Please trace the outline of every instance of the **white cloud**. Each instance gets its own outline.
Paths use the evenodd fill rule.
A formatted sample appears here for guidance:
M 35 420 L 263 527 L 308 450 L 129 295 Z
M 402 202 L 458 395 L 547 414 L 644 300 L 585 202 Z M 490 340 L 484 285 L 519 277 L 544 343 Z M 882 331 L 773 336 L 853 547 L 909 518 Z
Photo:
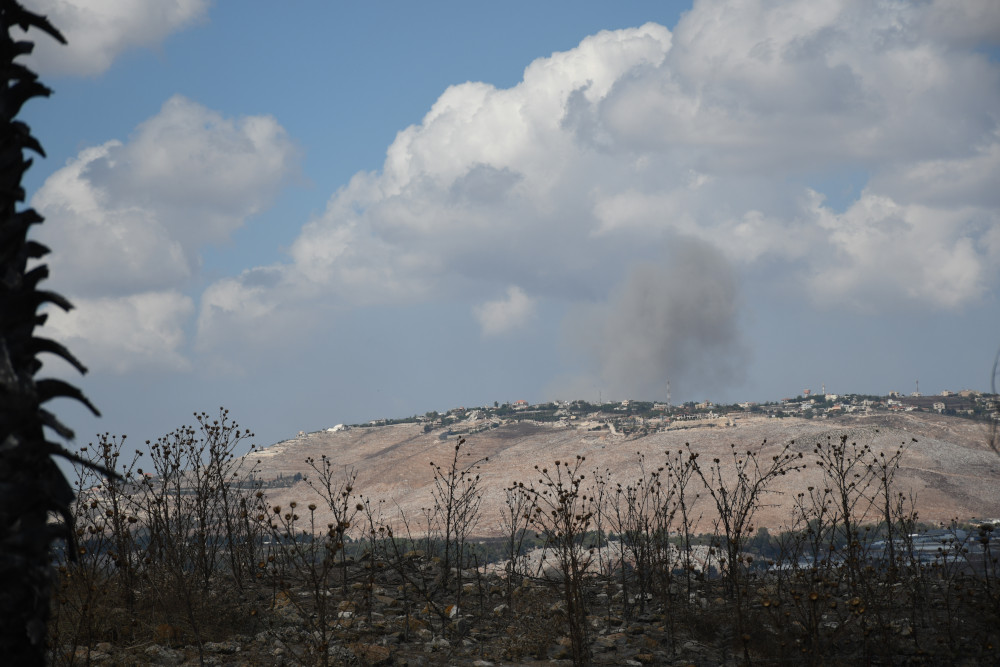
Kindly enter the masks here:
M 996 228 L 1000 222 L 995 186 L 1000 142 L 996 109 L 1000 108 L 1000 67 L 974 48 L 996 34 L 976 23 L 993 24 L 995 12 L 969 1 L 944 25 L 933 20 L 943 4 L 917 3 L 708 0 L 696 2 L 673 32 L 654 24 L 590 36 L 576 48 L 531 62 L 521 83 L 505 90 L 480 82 L 447 88 L 421 121 L 397 134 L 380 172 L 360 173 L 331 197 L 324 213 L 309 222 L 290 249 L 290 263 L 271 266 L 275 287 L 254 287 L 252 297 L 281 311 L 310 303 L 379 304 L 462 295 L 482 303 L 511 284 L 536 297 L 567 302 L 602 299 L 638 261 L 655 261 L 661 248 L 682 236 L 699 239 L 722 251 L 741 270 L 801 289 L 802 298 L 843 307 L 962 307 L 997 289 Z M 827 206 L 815 183 L 840 170 L 870 174 L 862 199 L 840 215 Z
M 932 0 L 931 5 L 921 19 L 922 27 L 937 38 L 952 46 L 962 48 L 974 47 L 981 43 L 1000 44 L 1000 4 L 987 0 Z
M 85 149 L 46 180 L 31 202 L 47 220 L 35 234 L 54 251 L 46 260 L 52 267 L 54 286 L 75 301 L 97 305 L 100 312 L 134 320 L 122 333 L 130 342 L 120 362 L 98 353 L 97 358 L 120 371 L 124 364 L 137 364 L 144 351 L 153 357 L 150 363 L 182 368 L 175 358 L 183 354 L 184 322 L 173 323 L 168 334 L 145 347 L 135 342 L 139 332 L 154 331 L 144 323 L 155 322 L 154 311 L 188 318 L 194 313 L 189 298 L 181 309 L 177 291 L 196 287 L 201 265 L 200 251 L 207 245 L 226 241 L 248 218 L 266 207 L 296 168 L 298 151 L 279 124 L 269 116 L 228 118 L 177 95 L 166 102 L 158 114 L 138 126 L 126 142 L 116 140 Z M 87 315 L 72 334 L 101 350 L 111 340 Z
M 1000 188 L 996 187 L 1000 180 L 1000 125 L 991 137 L 987 137 L 980 145 L 969 150 L 961 156 L 906 162 L 889 165 L 872 178 L 871 186 L 892 197 L 921 204 L 949 209 L 963 207 L 976 207 L 995 210 L 1000 207 Z
M 69 348 L 86 365 L 93 369 L 122 373 L 137 370 L 188 370 L 190 363 L 181 349 L 185 338 L 184 325 L 189 322 L 194 310 L 193 300 L 175 291 L 157 292 L 144 292 L 116 298 L 74 299 L 74 310 L 67 313 L 55 308 L 48 309 L 49 319 L 41 331 L 42 335 L 57 339 Z
M 238 279 L 223 279 L 209 286 L 202 295 L 197 327 L 197 345 L 200 350 L 227 349 L 241 341 L 266 346 L 290 339 L 293 330 L 298 330 L 308 326 L 308 321 L 294 315 L 287 309 L 279 315 L 278 306 L 287 287 L 274 282 L 281 280 L 281 273 L 264 268 L 245 273 Z M 231 335 L 235 330 L 239 335 Z
M 486 302 L 474 308 L 474 314 L 481 327 L 484 336 L 495 336 L 502 335 L 523 327 L 535 313 L 536 300 L 528 296 L 520 287 L 510 286 L 507 290 L 506 298 Z
M 863 307 L 885 307 L 900 299 L 933 307 L 954 308 L 982 295 L 997 278 L 995 250 L 990 247 L 989 229 L 994 235 L 1000 226 L 1000 219 L 996 215 L 984 222 L 979 212 L 968 208 L 949 210 L 935 209 L 919 205 L 900 205 L 890 198 L 865 192 L 857 202 L 841 215 L 833 215 L 824 210 L 816 210 L 819 225 L 829 232 L 829 255 L 824 258 L 817 258 L 811 284 L 815 294 L 822 300 L 837 302 L 852 302 Z
M 66 37 L 67 45 L 60 45 L 46 35 L 32 31 L 28 38 L 36 42 L 35 51 L 23 61 L 45 75 L 98 75 L 107 70 L 118 55 L 131 48 L 152 48 L 158 46 L 167 36 L 205 18 L 210 0 L 100 0 L 25 0 L 24 5 L 29 10 L 48 17 L 49 21 Z
M 84 150 L 46 180 L 31 202 L 47 220 L 37 234 L 43 242 L 50 240 L 54 251 L 51 260 L 59 280 L 68 282 L 74 295 L 98 296 L 177 287 L 199 272 L 199 249 L 207 244 L 222 242 L 249 217 L 268 205 L 295 167 L 297 151 L 279 124 L 268 115 L 230 119 L 177 95 L 167 101 L 159 113 L 137 127 L 126 143 L 115 140 Z
M 195 259 L 153 210 L 129 202 L 112 202 L 106 190 L 95 185 L 86 172 L 95 162 L 108 160 L 111 155 L 121 150 L 122 144 L 116 140 L 100 146 L 86 149 L 46 180 L 33 199 L 33 205 L 48 219 L 38 232 L 39 240 L 50 243 L 54 251 L 48 262 L 57 267 L 56 275 L 59 282 L 69 284 L 76 295 L 95 295 L 162 287 L 181 283 L 193 275 Z
M 214 241 L 225 237 L 243 222 L 243 218 L 257 212 L 269 201 L 293 168 L 298 152 L 282 127 L 272 116 L 245 116 L 234 119 L 226 117 L 177 94 L 165 102 L 158 114 L 139 125 L 119 154 L 90 166 L 88 174 L 93 182 L 108 189 L 110 196 L 166 208 L 171 212 L 183 200 L 184 211 L 195 209 L 203 218 L 186 223 L 185 233 L 198 235 L 199 240 Z

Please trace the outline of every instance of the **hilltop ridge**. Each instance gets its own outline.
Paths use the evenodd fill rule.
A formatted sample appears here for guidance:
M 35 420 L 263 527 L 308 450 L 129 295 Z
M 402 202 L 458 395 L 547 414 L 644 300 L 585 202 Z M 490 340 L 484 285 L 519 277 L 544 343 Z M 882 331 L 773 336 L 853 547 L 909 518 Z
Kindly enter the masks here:
M 498 535 L 505 488 L 516 481 L 528 483 L 538 477 L 533 468 L 584 455 L 586 471 L 599 471 L 613 482 L 630 483 L 639 475 L 640 455 L 647 467 L 661 465 L 666 451 L 674 452 L 686 446 L 710 459 L 728 453 L 731 442 L 743 450 L 767 442 L 764 453 L 793 441 L 792 451 L 802 453 L 807 464 L 816 443 L 845 436 L 888 453 L 904 443 L 905 450 L 897 480 L 899 490 L 913 497 L 921 520 L 933 522 L 978 517 L 1000 517 L 1000 457 L 988 447 L 984 423 L 947 413 L 961 409 L 982 413 L 995 408 L 989 397 L 966 396 L 947 402 L 941 411 L 921 409 L 915 397 L 878 401 L 868 397 L 849 402 L 815 401 L 803 410 L 804 398 L 770 406 L 747 405 L 738 411 L 707 405 L 674 407 L 630 401 L 596 407 L 583 402 L 509 405 L 451 411 L 395 420 L 377 420 L 365 425 L 339 426 L 286 440 L 252 454 L 260 460 L 258 477 L 268 482 L 268 497 L 273 503 L 304 502 L 316 495 L 300 478 L 310 472 L 304 459 L 325 455 L 337 466 L 357 472 L 356 491 L 371 499 L 389 519 L 405 516 L 412 523 L 431 502 L 432 463 L 450 460 L 456 438 L 467 437 L 470 456 L 489 459 L 480 468 L 484 498 L 477 533 L 484 536 Z M 821 482 L 818 469 L 808 466 L 803 472 L 780 479 L 759 516 L 759 524 L 774 530 L 789 527 L 791 500 L 795 494 Z M 712 518 L 706 501 L 699 505 L 700 529 L 710 530 Z M 823 415 L 817 418 L 785 416 L 793 410 Z

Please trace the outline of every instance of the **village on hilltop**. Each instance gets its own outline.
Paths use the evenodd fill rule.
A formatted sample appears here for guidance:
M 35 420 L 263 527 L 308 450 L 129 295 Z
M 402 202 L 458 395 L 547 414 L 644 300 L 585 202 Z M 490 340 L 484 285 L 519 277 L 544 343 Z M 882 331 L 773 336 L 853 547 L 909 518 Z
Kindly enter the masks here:
M 435 411 L 403 418 L 374 419 L 366 423 L 351 425 L 340 424 L 326 430 L 331 432 L 351 428 L 361 428 L 409 423 L 423 423 L 425 432 L 442 430 L 441 437 L 472 434 L 515 422 L 538 422 L 596 431 L 603 429 L 617 435 L 646 435 L 660 431 L 700 427 L 735 427 L 740 420 L 765 418 L 776 419 L 792 417 L 812 419 L 826 419 L 843 415 L 869 416 L 881 413 L 908 412 L 930 412 L 979 420 L 1000 420 L 998 396 L 974 390 L 944 391 L 937 395 L 924 396 L 917 390 L 907 395 L 894 391 L 885 396 L 854 394 L 829 394 L 824 391 L 814 395 L 808 388 L 796 397 L 761 403 L 748 401 L 731 404 L 715 404 L 710 401 L 676 404 L 632 400 L 592 403 L 582 400 L 549 402 L 534 404 L 521 400 L 471 408 L 457 407 L 442 413 Z

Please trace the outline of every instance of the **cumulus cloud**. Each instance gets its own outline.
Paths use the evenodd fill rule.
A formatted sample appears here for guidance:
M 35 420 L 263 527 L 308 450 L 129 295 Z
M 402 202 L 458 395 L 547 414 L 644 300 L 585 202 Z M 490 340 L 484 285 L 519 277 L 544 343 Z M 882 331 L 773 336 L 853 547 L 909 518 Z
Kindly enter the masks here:
M 29 0 L 23 3 L 31 11 L 46 16 L 66 37 L 68 44 L 63 46 L 46 37 L 33 34 L 29 37 L 36 42 L 35 51 L 24 61 L 44 75 L 99 75 L 108 69 L 119 54 L 133 48 L 152 48 L 157 46 L 169 35 L 203 19 L 207 12 L 210 0 L 121 0 L 98 2 L 91 0 Z
M 720 388 L 726 384 L 736 384 L 742 381 L 744 349 L 739 327 L 739 293 L 735 274 L 727 259 L 707 243 L 691 239 L 679 239 L 673 243 L 667 256 L 660 262 L 642 262 L 632 267 L 624 281 L 613 290 L 605 302 L 580 308 L 568 318 L 564 334 L 567 344 L 580 354 L 584 366 L 593 366 L 594 377 L 587 384 L 599 387 L 616 397 L 663 396 L 669 382 L 686 393 Z
M 991 236 L 998 228 L 995 217 L 984 219 L 981 213 L 969 207 L 943 210 L 915 204 L 901 205 L 888 197 L 875 195 L 866 191 L 843 215 L 833 215 L 822 209 L 816 211 L 818 223 L 828 234 L 830 254 L 814 262 L 815 272 L 809 283 L 818 298 L 833 302 L 856 301 L 863 307 L 889 307 L 893 301 L 901 298 L 933 307 L 954 308 L 985 293 L 995 278 L 996 249 L 992 247 Z
M 53 240 L 52 264 L 59 266 L 59 277 L 70 283 L 76 295 L 93 296 L 177 286 L 197 273 L 200 265 L 198 250 L 206 244 L 223 242 L 251 216 L 268 204 L 296 166 L 297 149 L 272 117 L 260 116 L 230 119 L 178 95 L 167 101 L 157 115 L 138 126 L 127 142 L 112 140 L 100 146 L 85 149 L 45 181 L 31 202 L 48 220 L 39 230 L 40 241 Z
M 655 23 L 588 36 L 576 48 L 533 61 L 519 84 L 502 90 L 481 81 L 455 85 L 445 90 L 420 122 L 399 132 L 380 171 L 359 173 L 331 197 L 325 211 L 308 222 L 289 250 L 289 261 L 255 270 L 227 279 L 210 289 L 200 312 L 199 330 L 205 341 L 226 341 L 254 330 L 245 324 L 264 311 L 270 318 L 319 304 L 384 304 L 446 298 L 470 300 L 485 334 L 499 331 L 519 306 L 514 293 L 494 302 L 497 292 L 515 284 L 525 295 L 557 303 L 604 302 L 623 274 L 634 271 L 622 294 L 642 294 L 642 286 L 663 278 L 661 251 L 681 238 L 699 240 L 723 254 L 717 265 L 798 291 L 802 303 L 864 311 L 902 308 L 961 309 L 996 291 L 1000 211 L 995 184 L 1000 176 L 1000 67 L 978 48 L 996 41 L 997 11 L 970 0 L 942 20 L 945 4 L 735 0 L 699 0 L 672 31 Z M 822 184 L 830 172 L 867 173 L 859 198 L 835 209 L 827 205 Z M 681 302 L 669 300 L 652 306 L 664 330 Z M 603 311 L 624 312 L 643 299 L 618 296 Z M 640 340 L 641 357 L 652 353 L 683 358 Z M 620 358 L 604 366 L 643 369 Z M 670 340 L 687 339 L 671 329 Z
M 267 346 L 279 343 L 283 340 L 287 343 L 295 333 L 309 327 L 314 318 L 304 317 L 295 308 L 295 301 L 291 299 L 279 317 L 278 311 L 290 286 L 280 284 L 282 275 L 273 269 L 261 268 L 244 272 L 240 277 L 220 280 L 209 286 L 202 295 L 197 327 L 197 345 L 200 350 L 210 352 L 214 349 L 227 349 L 240 342 L 256 345 Z M 239 336 L 232 336 L 233 331 L 241 332 Z
M 992 33 L 972 24 L 994 21 L 994 13 L 967 2 L 945 29 L 930 19 L 939 4 L 829 2 L 697 1 L 672 32 L 656 24 L 595 34 L 575 48 L 531 62 L 520 83 L 506 90 L 475 81 L 448 88 L 419 123 L 398 133 L 380 172 L 358 174 L 331 198 L 325 212 L 308 223 L 290 250 L 291 263 L 276 265 L 286 297 L 376 303 L 418 298 L 476 284 L 482 301 L 499 287 L 516 284 L 532 295 L 569 300 L 601 298 L 626 265 L 655 258 L 653 249 L 679 235 L 707 240 L 740 266 L 767 266 L 803 286 L 804 298 L 868 306 L 903 301 L 947 308 L 973 301 L 996 285 L 991 253 L 981 237 L 998 224 L 996 194 L 1000 68 L 969 45 Z M 871 173 L 865 196 L 872 202 L 890 200 L 909 217 L 886 237 L 882 222 L 862 216 L 863 202 L 842 216 L 830 210 L 808 180 L 842 168 Z M 832 256 L 862 274 L 906 268 L 875 291 L 826 264 Z M 924 249 L 921 261 L 909 261 L 904 249 Z M 943 229 L 932 234 L 930 219 Z
M 121 373 L 138 370 L 157 370 L 176 371 L 190 369 L 190 362 L 182 350 L 185 323 L 189 322 L 194 310 L 193 299 L 174 291 L 139 293 L 117 298 L 74 299 L 75 309 L 67 313 L 57 309 L 49 309 L 49 318 L 45 326 L 45 335 L 53 337 L 69 347 L 83 363 L 93 369 Z
M 46 180 L 31 202 L 47 221 L 37 232 L 39 240 L 55 249 L 47 260 L 53 266 L 54 284 L 77 302 L 99 304 L 99 311 L 154 322 L 150 309 L 163 308 L 162 317 L 191 316 L 191 301 L 182 309 L 177 299 L 162 296 L 196 286 L 201 264 L 200 251 L 207 245 L 226 241 L 248 218 L 270 204 L 280 187 L 296 169 L 298 150 L 276 120 L 266 115 L 230 119 L 177 95 L 166 102 L 158 114 L 138 126 L 126 142 L 113 140 L 99 146 L 86 148 Z M 175 328 L 169 336 L 153 336 L 148 348 L 133 345 L 123 359 L 136 360 L 144 350 L 154 356 L 163 353 L 168 360 L 182 353 L 183 328 Z M 86 323 L 72 330 L 75 337 L 104 336 L 102 331 Z M 122 335 L 149 330 L 145 324 L 127 325 Z M 71 320 L 84 317 L 82 308 L 65 317 Z M 116 337 L 91 341 L 100 347 Z M 111 366 L 119 370 L 125 367 L 117 362 Z M 121 299 L 117 307 L 109 299 Z
M 389 148 L 382 172 L 358 174 L 330 200 L 324 214 L 308 222 L 290 249 L 291 264 L 269 267 L 282 273 L 281 285 L 299 299 L 334 299 L 348 303 L 393 303 L 446 293 L 470 277 L 494 287 L 516 284 L 530 294 L 538 290 L 586 293 L 599 289 L 601 271 L 594 271 L 588 284 L 580 284 L 578 271 L 565 271 L 555 252 L 558 247 L 594 245 L 586 237 L 585 226 L 592 218 L 587 200 L 579 198 L 579 188 L 594 183 L 598 155 L 579 161 L 580 177 L 570 172 L 578 153 L 573 135 L 562 128 L 562 117 L 570 95 L 598 99 L 630 68 L 661 61 L 671 36 L 667 29 L 651 24 L 636 29 L 601 33 L 586 39 L 576 50 L 536 61 L 525 70 L 525 84 L 503 91 L 484 83 L 466 83 L 447 89 L 419 124 L 403 130 Z M 583 264 L 591 263 L 592 250 L 580 252 Z
M 1000 256 L 1000 120 L 1000 66 L 983 52 L 1000 34 L 1000 10 L 986 2 L 867 3 L 850 0 L 698 0 L 672 31 L 655 23 L 588 36 L 575 48 L 532 61 L 519 84 L 506 89 L 471 81 L 447 88 L 419 122 L 397 133 L 380 171 L 359 173 L 330 197 L 325 210 L 305 224 L 284 261 L 247 270 L 206 287 L 197 306 L 196 350 L 207 357 L 274 343 L 286 328 L 339 308 L 462 298 L 488 337 L 512 331 L 533 317 L 536 302 L 602 304 L 593 311 L 619 322 L 636 318 L 641 334 L 590 323 L 586 328 L 601 340 L 627 340 L 634 353 L 602 358 L 595 374 L 628 391 L 659 386 L 665 377 L 736 377 L 735 306 L 727 300 L 734 272 L 760 288 L 779 283 L 815 306 L 891 312 L 895 308 L 960 309 L 996 292 Z M 136 312 L 140 295 L 175 294 L 198 286 L 201 247 L 227 239 L 247 218 L 267 206 L 296 165 L 296 150 L 275 118 L 227 118 L 178 96 L 126 139 L 86 149 L 47 181 L 33 202 L 49 220 L 39 233 L 53 239 L 55 275 L 73 285 L 77 300 L 121 299 L 122 312 Z M 828 174 L 847 171 L 869 175 L 856 200 L 832 209 L 821 185 Z M 164 4 L 147 44 L 204 14 L 203 2 Z M 130 46 L 109 30 L 87 53 L 117 53 Z M 167 356 L 185 354 L 184 326 L 157 343 Z M 181 317 L 194 312 L 176 300 L 145 301 Z M 100 11 L 138 21 L 128 2 Z M 81 16 L 62 22 L 70 27 L 98 19 Z M 684 259 L 698 256 L 707 274 Z M 700 277 L 681 288 L 682 274 Z
M 507 290 L 506 298 L 486 302 L 474 308 L 474 314 L 481 327 L 484 336 L 495 336 L 502 335 L 523 327 L 535 313 L 536 300 L 528 296 L 520 287 L 510 286 Z
M 921 28 L 948 45 L 960 48 L 974 47 L 983 43 L 997 45 L 1000 41 L 1000 5 L 986 0 L 932 0 L 930 6 L 920 18 Z

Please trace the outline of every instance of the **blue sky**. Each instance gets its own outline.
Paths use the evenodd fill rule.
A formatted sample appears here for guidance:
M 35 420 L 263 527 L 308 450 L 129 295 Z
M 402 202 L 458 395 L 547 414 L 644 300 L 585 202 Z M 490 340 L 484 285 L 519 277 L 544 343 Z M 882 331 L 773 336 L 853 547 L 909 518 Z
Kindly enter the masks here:
M 693 3 L 295 3 L 163 0 L 152 13 L 147 2 L 26 1 L 65 31 L 70 48 L 40 42 L 33 63 L 56 93 L 22 112 L 48 152 L 25 179 L 33 204 L 48 219 L 36 236 L 53 247 L 51 285 L 78 304 L 71 315 L 52 314 L 48 328 L 92 369 L 77 382 L 105 414 L 96 421 L 68 403 L 58 407 L 82 443 L 105 430 L 141 441 L 191 421 L 191 412 L 225 406 L 265 444 L 334 424 L 509 400 L 664 398 L 669 379 L 673 400 L 771 400 L 825 386 L 832 392 L 938 391 L 988 387 L 988 372 L 999 341 L 1000 188 L 1000 6 L 988 0 L 905 3 L 713 0 Z M 48 372 L 69 376 L 67 369 L 50 362 Z

